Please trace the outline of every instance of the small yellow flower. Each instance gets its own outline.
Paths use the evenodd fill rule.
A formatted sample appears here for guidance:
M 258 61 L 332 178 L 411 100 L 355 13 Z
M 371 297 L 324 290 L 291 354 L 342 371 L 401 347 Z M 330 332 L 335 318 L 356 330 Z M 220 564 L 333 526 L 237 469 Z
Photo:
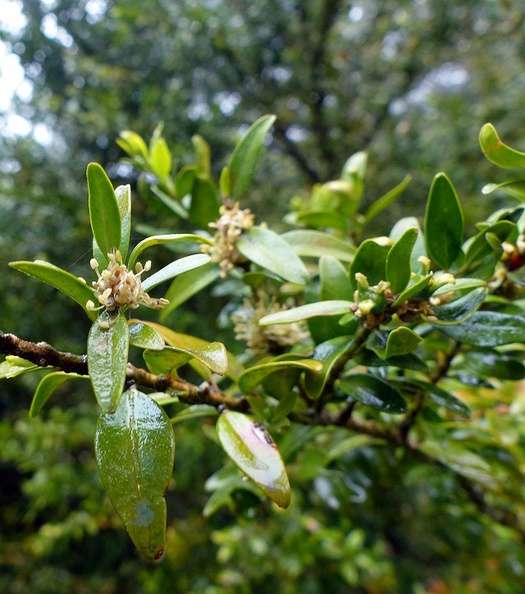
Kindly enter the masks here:
M 242 233 L 252 227 L 254 223 L 254 216 L 249 209 L 240 210 L 238 202 L 232 205 L 222 205 L 219 211 L 221 215 L 219 219 L 214 223 L 210 223 L 210 227 L 217 229 L 217 232 L 214 238 L 214 244 L 211 246 L 204 245 L 201 249 L 212 256 L 212 260 L 219 263 L 221 270 L 221 276 L 224 278 L 230 270 L 232 270 L 236 264 L 247 261 L 236 248 L 236 244 Z
M 89 311 L 105 308 L 109 313 L 126 306 L 132 309 L 138 308 L 140 304 L 156 309 L 162 309 L 169 302 L 165 299 L 153 299 L 143 290 L 140 278 L 141 274 L 150 270 L 152 261 L 147 262 L 144 267 L 138 262 L 135 267 L 136 273 L 131 272 L 122 261 L 122 256 L 118 249 L 108 255 L 109 260 L 107 268 L 99 273 L 99 263 L 95 258 L 91 259 L 90 266 L 96 272 L 98 279 L 92 283 L 95 296 L 100 306 L 96 307 L 94 301 L 90 301 L 85 305 Z

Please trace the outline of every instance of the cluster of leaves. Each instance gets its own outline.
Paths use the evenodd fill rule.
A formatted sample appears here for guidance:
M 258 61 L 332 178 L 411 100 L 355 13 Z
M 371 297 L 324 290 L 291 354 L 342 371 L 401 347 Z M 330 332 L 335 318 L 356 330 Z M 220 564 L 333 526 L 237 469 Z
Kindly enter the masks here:
M 103 485 L 141 554 L 150 561 L 161 557 L 166 543 L 166 508 L 164 493 L 171 477 L 175 448 L 172 425 L 199 417 L 218 417 L 213 436 L 250 482 L 228 466 L 207 481 L 211 496 L 203 512 L 209 516 L 224 506 L 234 507 L 239 491 L 258 498 L 265 494 L 283 509 L 290 504 L 291 488 L 283 460 L 292 461 L 292 478 L 325 480 L 320 490 L 328 502 L 338 484 L 332 469 L 354 450 L 369 445 L 401 448 L 425 464 L 448 470 L 459 477 L 475 504 L 501 522 L 523 531 L 522 450 L 519 431 L 500 431 L 501 415 L 509 415 L 501 382 L 525 378 L 522 294 L 525 283 L 525 252 L 523 207 L 508 208 L 495 212 L 465 240 L 463 210 L 455 188 L 444 172 L 435 176 L 430 188 L 423 225 L 414 216 L 398 220 L 387 237 L 362 238 L 367 225 L 401 194 L 411 179 L 407 178 L 362 213 L 367 155 L 360 152 L 347 159 L 339 179 L 315 186 L 309 199 L 294 200 L 288 221 L 294 228 L 280 234 L 254 221 L 250 211 L 239 207 L 252 179 L 263 144 L 275 118 L 269 115 L 255 122 L 239 142 L 216 184 L 211 176 L 210 149 L 201 137 L 194 137 L 195 163 L 172 175 L 172 155 L 159 127 L 148 145 L 135 132 L 123 132 L 119 143 L 143 174 L 142 186 L 173 213 L 173 226 L 192 228 L 193 233 L 155 233 L 130 250 L 131 202 L 129 185 L 114 189 L 100 165 L 90 164 L 87 170 L 89 216 L 93 235 L 93 267 L 99 277 L 90 287 L 86 281 L 47 262 L 13 262 L 11 266 L 62 291 L 81 306 L 92 323 L 87 339 L 87 358 L 57 352 L 43 345 L 22 345 L 0 365 L 1 377 L 12 377 L 52 365 L 36 389 L 29 416 L 36 416 L 57 387 L 70 378 L 89 378 L 101 412 L 95 434 L 95 453 Z M 245 354 L 233 356 L 240 349 L 176 332 L 165 324 L 128 318 L 128 311 L 142 305 L 162 309 L 161 322 L 196 294 L 213 285 L 214 294 L 229 298 L 224 311 L 233 321 L 239 340 L 248 343 Z M 501 167 L 524 167 L 525 155 L 504 145 L 488 123 L 480 134 L 481 147 L 489 159 Z M 158 244 L 186 253 L 142 281 L 139 276 L 150 267 L 136 264 L 140 253 Z M 503 190 L 523 201 L 523 180 L 484 188 L 484 192 Z M 129 363 L 129 346 L 142 348 L 146 371 Z M 152 299 L 146 292 L 167 281 L 172 281 L 163 299 Z M 323 447 L 319 447 L 317 431 L 303 432 L 304 426 L 323 427 Z M 186 380 L 195 372 L 205 383 L 198 386 Z M 510 411 L 519 414 L 523 403 L 517 398 Z M 493 400 L 502 401 L 502 410 L 494 409 Z

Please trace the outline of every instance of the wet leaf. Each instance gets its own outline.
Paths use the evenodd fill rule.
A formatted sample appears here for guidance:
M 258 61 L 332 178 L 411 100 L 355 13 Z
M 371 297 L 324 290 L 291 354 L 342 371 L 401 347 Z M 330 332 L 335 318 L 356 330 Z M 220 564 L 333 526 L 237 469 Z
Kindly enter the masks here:
M 385 352 L 385 358 L 405 355 L 413 351 L 423 339 L 410 328 L 402 326 L 391 331 L 388 335 Z
M 104 258 L 104 262 L 107 263 L 107 256 L 113 249 L 117 249 L 121 243 L 121 222 L 119 205 L 112 185 L 104 169 L 98 163 L 90 163 L 87 168 L 88 198 L 89 217 L 94 238 Z M 100 257 L 97 253 L 96 257 Z
M 154 274 L 145 279 L 142 283 L 143 291 L 148 291 L 158 285 L 180 274 L 190 271 L 210 262 L 211 258 L 205 254 L 194 254 L 180 258 L 169 264 Z
M 211 244 L 210 240 L 202 236 L 193 234 L 169 234 L 165 235 L 157 235 L 149 237 L 143 240 L 135 247 L 130 255 L 128 265 L 129 270 L 133 267 L 139 256 L 144 250 L 155 245 L 166 245 L 180 243 L 187 243 L 194 242 Z
M 489 290 L 485 287 L 478 287 L 465 295 L 449 303 L 442 306 L 437 306 L 432 308 L 436 319 L 435 323 L 444 325 L 453 324 L 458 324 L 468 319 L 479 307 L 485 300 Z
M 164 340 L 160 334 L 152 327 L 143 323 L 139 320 L 132 319 L 128 321 L 129 329 L 130 341 L 130 345 L 145 349 L 160 350 L 164 348 L 165 344 Z
M 359 374 L 353 374 L 337 381 L 337 385 L 338 389 L 355 400 L 372 407 L 387 413 L 402 413 L 406 411 L 406 403 L 398 391 L 385 381 L 371 375 Z
M 309 370 L 315 372 L 320 372 L 324 366 L 318 361 L 307 359 L 301 359 L 297 360 L 282 360 L 265 363 L 251 367 L 243 372 L 239 378 L 238 384 L 240 390 L 244 393 L 249 393 L 269 375 L 278 371 L 293 368 L 299 371 Z
M 525 342 L 525 318 L 519 316 L 489 311 L 480 311 L 475 313 L 463 323 L 455 325 L 445 326 L 436 326 L 445 334 L 463 343 L 474 346 L 488 347 L 504 345 L 514 343 L 521 343 Z
M 48 374 L 40 381 L 34 394 L 29 413 L 29 417 L 32 418 L 36 417 L 52 394 L 65 382 L 70 379 L 76 378 L 89 379 L 89 377 L 84 375 L 80 375 L 73 373 L 67 373 L 60 371 Z
M 240 470 L 262 489 L 264 493 L 278 505 L 283 508 L 287 508 L 290 504 L 291 494 L 289 482 L 283 461 L 275 443 L 264 427 L 243 414 L 231 411 L 224 411 L 217 420 L 217 432 L 220 443 L 224 450 Z
M 95 452 L 101 479 L 110 499 L 125 525 L 128 532 L 138 550 L 145 559 L 152 561 L 160 559 L 164 551 L 166 538 L 166 505 L 164 493 L 171 478 L 175 451 L 175 440 L 169 420 L 163 410 L 148 396 L 133 389 L 125 392 L 114 414 L 101 414 L 97 426 L 95 440 Z
M 129 334 L 128 325 L 124 314 L 119 311 L 112 315 L 104 311 L 93 324 L 89 332 L 87 347 L 88 369 L 96 399 L 104 412 L 112 413 L 116 410 L 123 391 L 128 360 L 129 340 Z
M 226 350 L 223 344 L 219 342 L 214 342 L 210 343 L 206 343 L 204 347 L 199 349 L 187 349 L 178 347 L 170 346 L 160 350 L 145 351 L 144 356 L 150 370 L 155 373 L 170 373 L 179 367 L 194 359 L 198 361 L 211 371 L 219 375 L 225 375 L 228 370 L 228 360 Z

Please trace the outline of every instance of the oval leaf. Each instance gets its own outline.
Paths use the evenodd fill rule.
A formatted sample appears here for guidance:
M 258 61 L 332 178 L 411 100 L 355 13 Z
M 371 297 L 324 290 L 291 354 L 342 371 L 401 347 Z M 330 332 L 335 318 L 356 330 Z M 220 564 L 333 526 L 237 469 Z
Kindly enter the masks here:
M 372 375 L 354 374 L 337 381 L 337 387 L 348 396 L 366 405 L 387 413 L 402 413 L 406 411 L 406 403 L 397 390 L 396 390 L 388 383 Z
M 434 314 L 437 319 L 435 323 L 447 325 L 450 324 L 458 324 L 468 319 L 479 307 L 484 302 L 489 290 L 485 287 L 478 287 L 465 295 L 445 305 L 441 306 L 433 307 Z
M 125 525 L 128 532 L 138 550 L 144 558 L 151 561 L 160 559 L 164 551 L 166 536 L 166 503 L 163 496 L 171 477 L 175 452 L 175 442 L 172 428 L 164 411 L 148 396 L 136 390 L 128 390 L 123 396 L 114 414 L 101 414 L 97 425 L 95 441 L 95 453 L 101 479 L 109 497 Z
M 343 241 L 331 235 L 317 231 L 309 230 L 295 230 L 283 233 L 280 237 L 287 242 L 298 256 L 316 257 L 329 256 L 345 262 L 351 262 L 355 253 L 355 248 L 349 243 Z
M 52 394 L 66 381 L 73 378 L 78 378 L 89 379 L 88 376 L 62 372 L 60 371 L 51 373 L 45 376 L 38 385 L 33 398 L 29 412 L 29 417 L 32 418 L 36 417 Z
M 128 321 L 129 326 L 130 344 L 137 347 L 147 349 L 156 350 L 160 350 L 164 348 L 165 344 L 164 340 L 160 334 L 152 327 L 137 320 L 132 319 Z
M 212 342 L 199 349 L 188 349 L 172 346 L 166 347 L 160 351 L 145 351 L 144 357 L 151 371 L 155 373 L 169 373 L 193 359 L 198 361 L 211 371 L 219 375 L 225 375 L 228 370 L 228 359 L 225 347 L 222 343 L 216 342 Z
M 460 324 L 447 326 L 437 326 L 442 332 L 458 341 L 474 346 L 499 346 L 514 343 L 521 343 L 525 342 L 525 319 L 520 316 L 488 311 L 475 312 L 468 320 Z
M 385 352 L 385 358 L 396 356 L 406 355 L 414 350 L 423 339 L 411 329 L 407 327 L 400 327 L 390 332 L 388 336 Z
M 116 410 L 123 391 L 128 360 L 129 340 L 129 333 L 128 326 L 125 316 L 118 310 L 113 316 L 104 311 L 93 324 L 89 332 L 87 347 L 88 369 L 95 395 L 100 406 L 104 412 L 111 413 Z
M 98 163 L 90 163 L 87 168 L 88 196 L 88 205 L 90 222 L 94 238 L 107 263 L 107 254 L 121 245 L 121 230 L 122 226 L 119 207 L 112 184 L 103 168 Z
M 403 234 L 394 244 L 389 250 L 386 261 L 386 280 L 390 283 L 390 287 L 393 294 L 397 294 L 404 290 L 410 281 L 411 273 L 411 255 L 418 236 L 418 228 L 409 228 Z
M 254 227 L 243 233 L 237 244 L 237 248 L 246 258 L 264 268 L 276 274 L 282 278 L 290 282 L 301 285 L 307 284 L 309 280 L 309 275 L 303 263 L 287 242 L 274 232 L 260 227 Z
M 224 411 L 217 420 L 217 432 L 220 443 L 224 450 L 241 471 L 263 490 L 266 495 L 282 508 L 286 508 L 290 505 L 291 493 L 288 478 L 282 458 L 272 438 L 263 426 L 243 414 L 231 411 Z
M 242 195 L 249 185 L 254 175 L 260 155 L 265 137 L 272 126 L 276 118 L 272 115 L 266 115 L 257 120 L 249 129 L 236 146 L 231 156 L 227 165 L 229 170 L 231 197 L 235 199 Z
M 449 269 L 460 253 L 463 236 L 464 217 L 460 202 L 454 187 L 448 177 L 444 173 L 440 173 L 435 176 L 430 189 L 424 221 L 424 231 L 428 254 L 431 259 L 445 270 Z

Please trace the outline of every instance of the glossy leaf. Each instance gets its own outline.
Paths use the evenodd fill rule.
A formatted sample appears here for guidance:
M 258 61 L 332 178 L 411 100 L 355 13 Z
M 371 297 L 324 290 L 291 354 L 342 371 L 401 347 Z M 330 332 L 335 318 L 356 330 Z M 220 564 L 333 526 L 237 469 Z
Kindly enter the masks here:
M 291 494 L 289 482 L 283 461 L 275 443 L 265 428 L 245 415 L 240 413 L 229 411 L 224 411 L 217 420 L 217 432 L 220 443 L 224 450 L 240 470 L 262 489 L 264 493 L 278 505 L 283 508 L 287 508 L 290 504 Z
M 119 250 L 121 253 L 123 259 L 126 259 L 129 247 L 131 231 L 131 189 L 130 184 L 118 186 L 115 190 L 115 195 L 120 213 L 121 225 L 121 238 L 119 246 Z
M 326 316 L 341 315 L 349 312 L 353 302 L 342 300 L 328 300 L 304 305 L 267 315 L 259 320 L 259 325 L 284 324 L 291 323 L 318 316 Z
M 413 176 L 407 175 L 400 183 L 391 190 L 377 200 L 373 202 L 364 215 L 363 227 L 367 225 L 377 216 L 402 194 L 411 181 Z
M 412 278 L 409 284 L 406 288 L 397 298 L 394 302 L 392 306 L 396 306 L 418 295 L 424 291 L 428 286 L 432 278 L 432 274 L 429 274 L 422 277 L 416 276 Z
M 404 290 L 410 281 L 411 273 L 411 254 L 417 239 L 418 233 L 417 228 L 409 228 L 403 234 L 394 244 L 389 251 L 386 260 L 386 280 L 390 282 L 390 286 L 392 293 L 397 294 Z
M 424 231 L 428 254 L 431 259 L 445 270 L 449 269 L 460 253 L 463 236 L 463 229 L 464 223 L 463 212 L 455 189 L 448 177 L 444 173 L 440 173 L 435 176 L 431 186 L 427 203 L 424 224 Z
M 448 336 L 466 344 L 474 346 L 488 347 L 504 345 L 514 343 L 521 343 L 525 342 L 525 318 L 520 316 L 489 311 L 480 311 L 474 313 L 470 318 L 461 324 L 446 326 L 439 326 L 439 329 Z
M 246 190 L 253 178 L 260 155 L 265 138 L 272 126 L 275 120 L 275 116 L 271 115 L 266 115 L 256 121 L 249 129 L 236 146 L 231 156 L 227 165 L 230 173 L 230 179 L 231 197 L 235 199 L 239 198 Z
M 148 369 L 151 373 L 167 375 L 171 374 L 175 375 L 177 370 L 194 358 L 193 354 L 183 349 L 179 349 L 174 347 L 166 347 L 161 350 L 151 350 L 147 349 L 142 353 Z
M 480 306 L 484 302 L 488 292 L 487 287 L 478 287 L 465 295 L 453 301 L 442 306 L 436 306 L 432 308 L 434 314 L 437 319 L 434 323 L 438 324 L 458 324 L 468 319 Z
M 211 260 L 210 256 L 203 254 L 195 254 L 180 258 L 169 264 L 154 274 L 145 279 L 142 283 L 143 291 L 148 291 L 158 285 L 180 274 L 197 268 L 207 263 Z
M 170 313 L 186 301 L 219 278 L 221 271 L 217 264 L 212 261 L 197 268 L 181 274 L 174 279 L 167 292 L 165 298 L 169 300 L 169 304 L 162 309 L 160 314 L 161 320 L 165 320 Z
M 322 300 L 342 300 L 353 301 L 353 294 L 350 288 L 348 275 L 346 270 L 340 262 L 333 257 L 325 256 L 320 259 L 319 265 L 320 285 L 320 296 Z
M 27 360 L 17 356 L 7 355 L 4 361 L 0 362 L 0 379 L 9 379 L 28 373 L 42 369 L 43 368 Z
M 464 365 L 482 376 L 489 378 L 495 378 L 514 381 L 525 379 L 525 366 L 522 362 L 518 360 L 500 353 L 495 350 L 489 350 L 477 351 L 473 350 L 468 352 L 464 357 Z
M 523 179 L 505 182 L 500 184 L 491 183 L 484 186 L 481 191 L 484 195 L 489 194 L 495 191 L 500 190 L 525 203 L 525 180 Z
M 322 363 L 322 371 L 308 372 L 305 375 L 305 391 L 309 398 L 316 399 L 320 397 L 324 389 L 334 367 L 347 357 L 355 342 L 355 338 L 347 336 L 340 336 L 324 342 L 316 346 L 311 358 Z
M 459 291 L 481 287 L 486 287 L 486 281 L 480 279 L 472 278 L 460 278 L 456 279 L 454 283 L 447 283 L 440 285 L 437 289 L 432 292 L 432 296 L 436 296 L 452 292 Z
M 165 413 L 150 397 L 132 388 L 124 394 L 114 414 L 101 414 L 97 425 L 95 440 L 95 453 L 102 482 L 110 499 L 125 525 L 128 532 L 139 552 L 146 559 L 151 561 L 160 559 L 164 551 L 166 538 L 166 505 L 164 494 L 171 478 L 175 451 L 173 430 Z
M 67 373 L 60 371 L 48 374 L 42 378 L 37 387 L 33 397 L 29 412 L 29 417 L 32 418 L 36 417 L 52 394 L 64 383 L 68 380 L 75 378 L 89 379 L 89 377 L 72 373 Z
M 153 327 L 143 323 L 139 320 L 132 319 L 128 321 L 129 329 L 130 345 L 145 349 L 156 350 L 162 350 L 165 345 L 164 339 L 162 337 Z
M 104 412 L 113 413 L 116 409 L 121 397 L 126 376 L 126 369 L 128 361 L 129 339 L 128 325 L 124 314 L 118 310 L 113 316 L 104 311 L 93 324 L 89 332 L 87 346 L 88 369 L 96 399 Z
M 133 250 L 130 255 L 127 268 L 132 269 L 139 256 L 143 251 L 155 245 L 166 245 L 182 243 L 191 243 L 193 242 L 211 244 L 212 242 L 208 239 L 202 236 L 194 234 L 169 234 L 165 235 L 156 235 L 148 237 L 140 242 Z
M 283 233 L 280 237 L 287 242 L 298 256 L 314 257 L 329 256 L 345 262 L 349 262 L 353 259 L 355 252 L 355 248 L 349 243 L 341 240 L 331 235 L 317 231 L 309 230 L 296 230 Z
M 183 365 L 192 359 L 196 359 L 214 373 L 221 375 L 226 375 L 228 368 L 228 362 L 226 350 L 223 344 L 219 342 L 206 343 L 205 348 L 197 349 L 185 349 L 180 347 L 168 346 L 161 350 L 148 350 L 144 352 L 144 357 L 151 371 L 155 373 L 170 373 L 174 370 Z
M 391 331 L 388 335 L 385 352 L 385 358 L 405 355 L 412 352 L 419 344 L 423 339 L 410 328 L 402 326 Z
M 513 149 L 502 142 L 496 130 L 492 124 L 488 123 L 481 128 L 479 138 L 479 142 L 482 150 L 487 159 L 500 167 L 508 168 L 515 167 L 525 167 L 525 153 Z
M 38 260 L 34 262 L 20 261 L 10 263 L 11 267 L 50 285 L 59 290 L 75 301 L 80 305 L 91 319 L 97 318 L 97 312 L 88 311 L 86 307 L 87 302 L 94 299 L 94 292 L 86 283 L 70 273 L 47 262 Z
M 458 398 L 452 394 L 442 389 L 434 384 L 418 380 L 410 380 L 409 383 L 424 391 L 424 392 L 432 402 L 464 417 L 469 417 L 471 413 L 469 407 Z
M 104 262 L 107 262 L 107 254 L 121 245 L 121 232 L 122 226 L 119 205 L 112 185 L 104 169 L 98 163 L 90 163 L 87 168 L 88 196 L 88 205 L 90 222 L 94 238 L 104 258 Z
M 358 288 L 355 278 L 356 273 L 362 273 L 367 279 L 370 286 L 375 285 L 382 281 L 386 281 L 386 261 L 390 249 L 390 245 L 384 245 L 372 239 L 368 239 L 361 243 L 350 266 L 350 285 L 352 292 Z
M 481 259 L 494 251 L 492 246 L 489 242 L 490 233 L 497 238 L 498 244 L 506 240 L 509 235 L 517 226 L 511 221 L 502 220 L 504 221 L 499 221 L 489 226 L 477 235 L 470 244 L 467 250 L 465 259 L 467 263 L 470 263 Z
M 401 413 L 406 411 L 406 403 L 398 391 L 385 381 L 371 375 L 359 374 L 353 374 L 337 381 L 337 386 L 339 390 L 353 399 L 371 407 L 387 413 Z
M 307 284 L 309 280 L 309 274 L 301 260 L 295 253 L 288 243 L 278 235 L 272 231 L 261 227 L 254 227 L 243 233 L 237 244 L 237 249 L 248 259 L 262 267 L 267 269 L 284 279 L 290 282 L 301 285 Z
M 273 361 L 253 366 L 244 371 L 239 378 L 238 383 L 239 389 L 244 393 L 249 393 L 255 388 L 269 375 L 279 371 L 293 368 L 302 371 L 309 370 L 313 372 L 321 372 L 323 368 L 322 362 L 310 359 L 301 359 L 296 360 L 285 360 Z

